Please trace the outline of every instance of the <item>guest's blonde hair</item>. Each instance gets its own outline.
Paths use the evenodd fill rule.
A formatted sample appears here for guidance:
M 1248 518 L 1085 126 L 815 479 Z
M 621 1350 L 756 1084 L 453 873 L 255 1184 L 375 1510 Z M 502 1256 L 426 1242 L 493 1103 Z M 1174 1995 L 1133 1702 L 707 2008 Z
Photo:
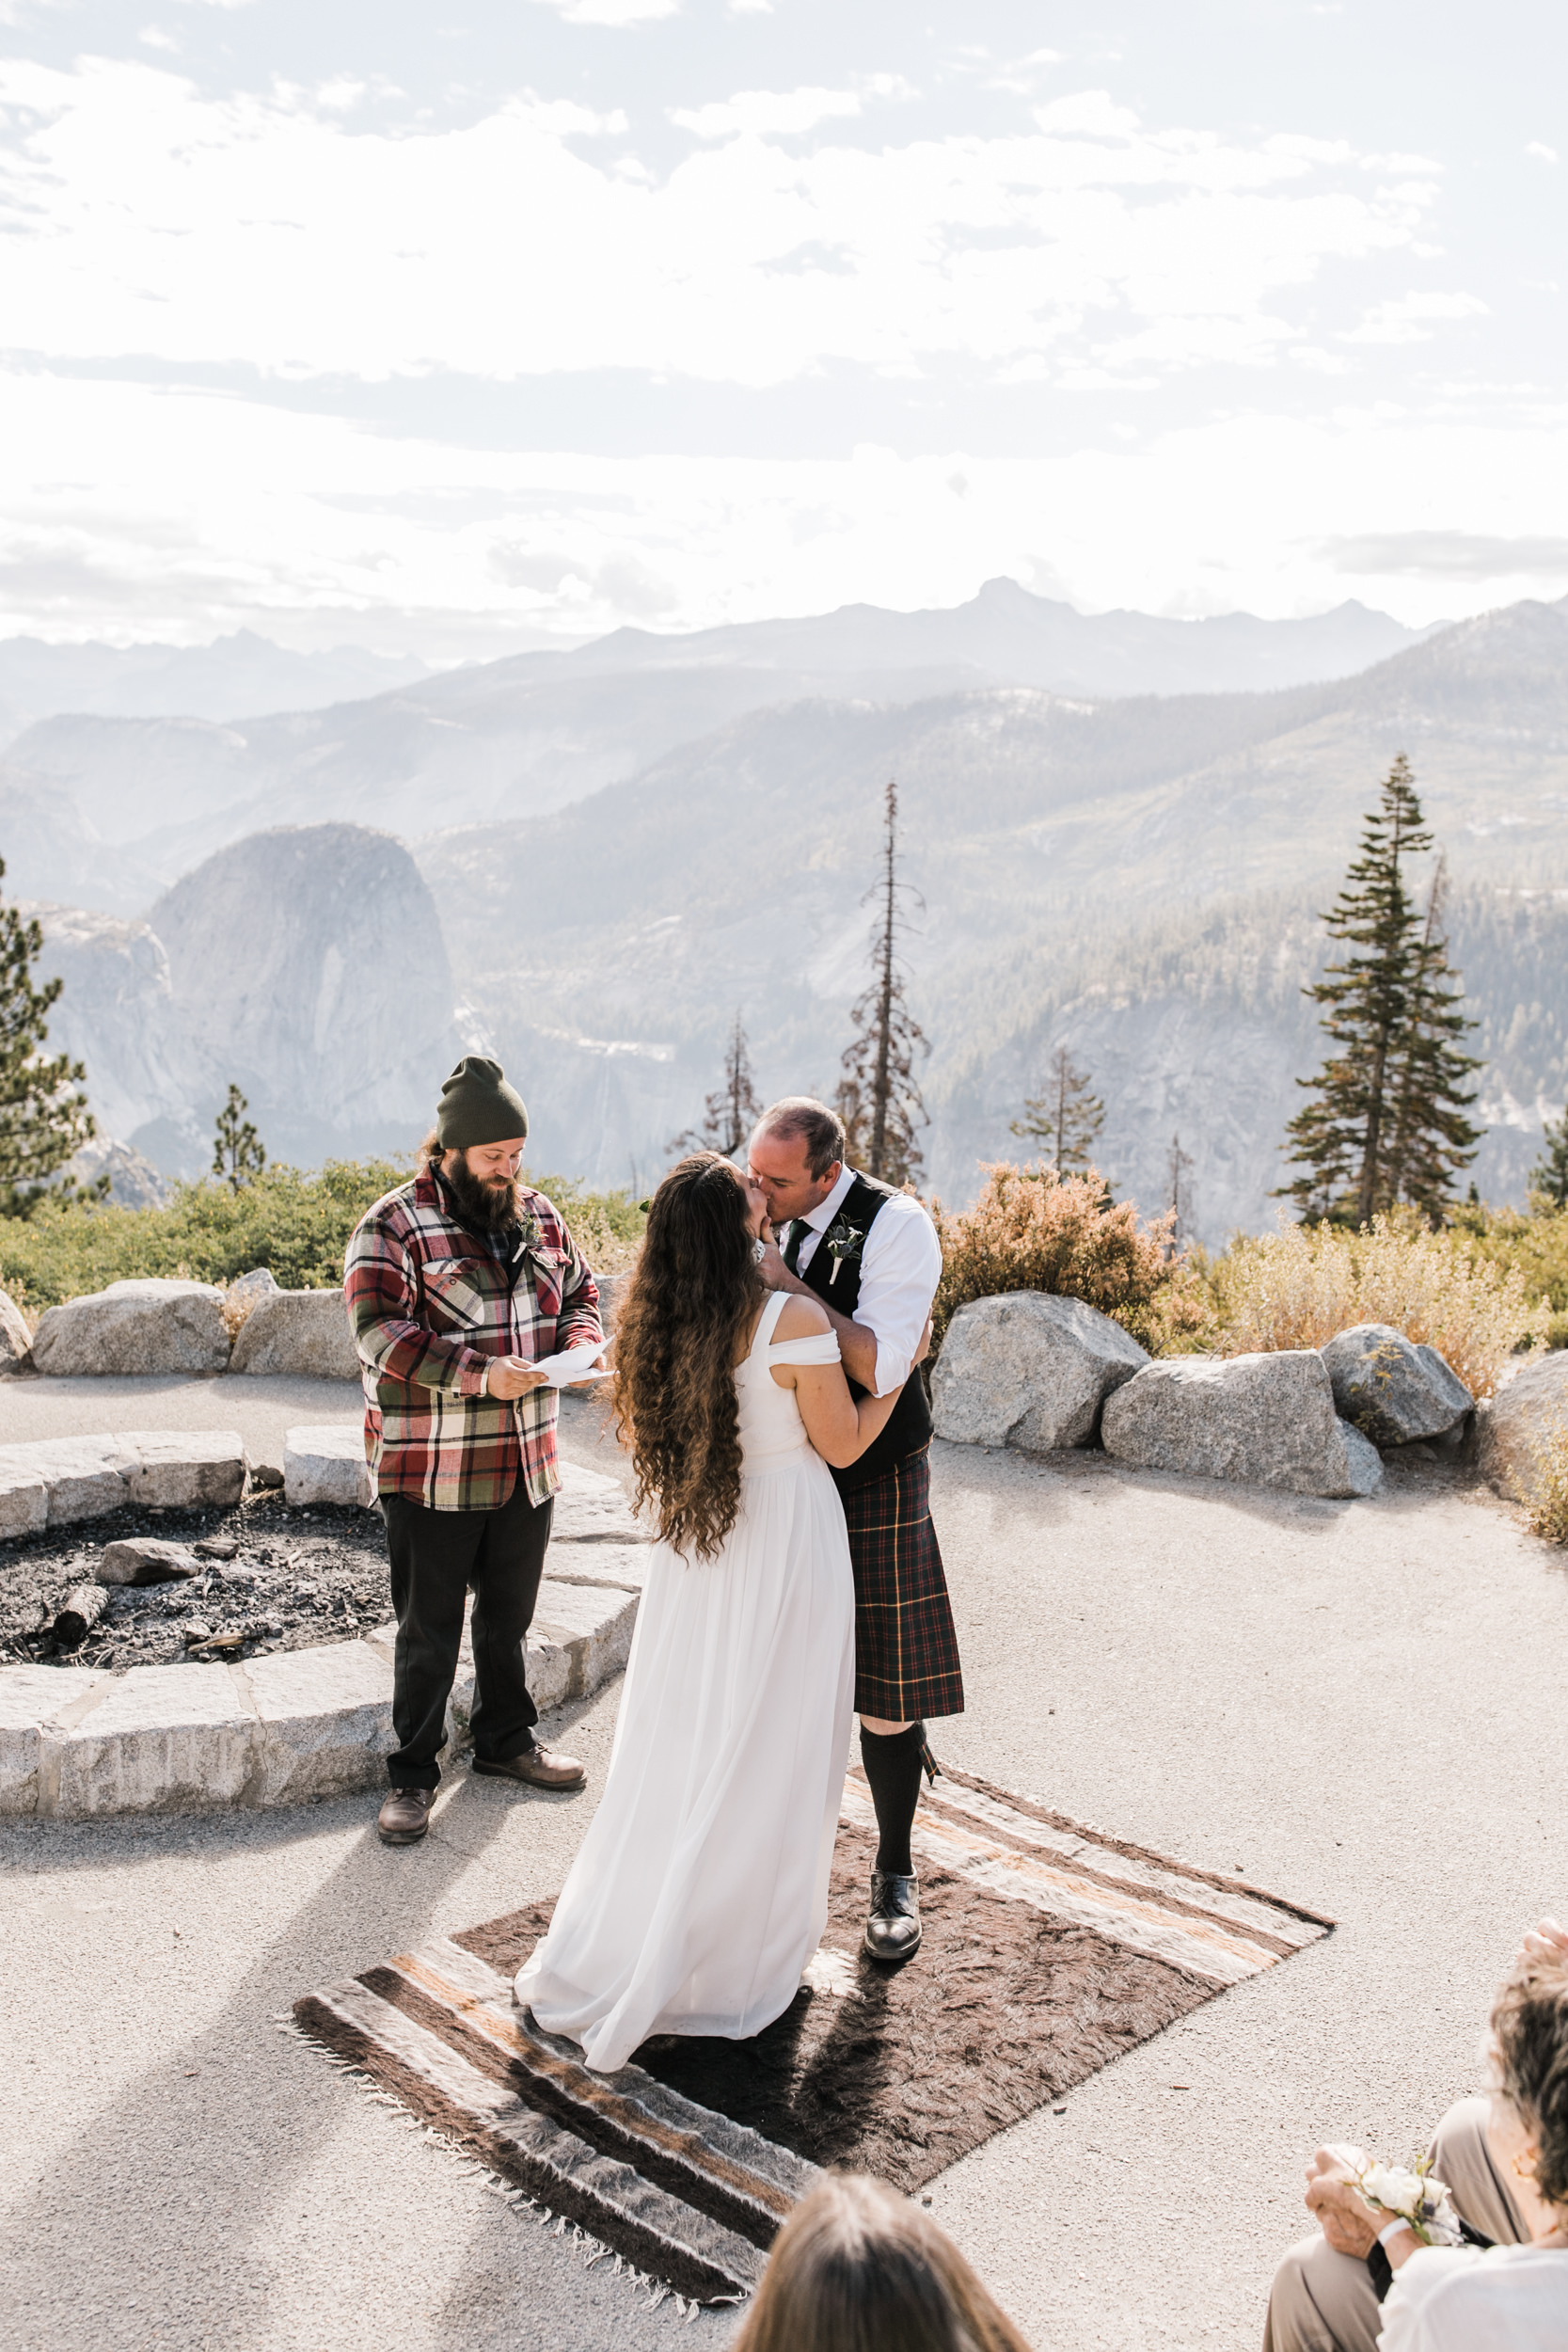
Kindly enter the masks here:
M 1006 2316 L 952 2242 L 933 2220 L 884 2184 L 866 2175 L 830 2174 L 795 2210 L 779 2233 L 751 2311 L 732 2342 L 731 2352 L 1031 2352 L 1025 2339 Z

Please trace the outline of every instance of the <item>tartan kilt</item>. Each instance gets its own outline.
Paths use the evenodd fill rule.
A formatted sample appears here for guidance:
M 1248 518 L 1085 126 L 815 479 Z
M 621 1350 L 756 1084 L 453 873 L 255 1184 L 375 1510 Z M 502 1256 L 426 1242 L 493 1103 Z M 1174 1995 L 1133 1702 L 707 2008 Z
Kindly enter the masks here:
M 908 1722 L 957 1714 L 965 1710 L 961 1668 L 942 1557 L 930 1517 L 928 1448 L 900 1459 L 883 1475 L 841 1494 L 846 1517 L 856 1596 L 856 1712 L 884 1721 Z

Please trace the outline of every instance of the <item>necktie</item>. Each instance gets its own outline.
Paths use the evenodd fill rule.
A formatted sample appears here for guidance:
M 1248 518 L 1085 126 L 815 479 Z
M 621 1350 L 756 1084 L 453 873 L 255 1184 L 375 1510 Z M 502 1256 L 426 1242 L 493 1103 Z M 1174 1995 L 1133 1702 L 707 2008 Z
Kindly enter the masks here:
M 792 1274 L 798 1273 L 798 1262 L 801 1247 L 810 1230 L 804 1219 L 795 1219 L 784 1253 L 786 1269 Z

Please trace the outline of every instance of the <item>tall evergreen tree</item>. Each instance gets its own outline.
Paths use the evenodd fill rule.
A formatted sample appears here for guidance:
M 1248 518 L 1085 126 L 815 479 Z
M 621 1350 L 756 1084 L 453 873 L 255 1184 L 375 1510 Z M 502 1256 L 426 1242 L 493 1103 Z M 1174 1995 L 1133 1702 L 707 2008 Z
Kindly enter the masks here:
M 1480 1136 L 1464 1113 L 1476 1095 L 1464 1083 L 1478 1063 L 1459 1044 L 1471 1024 L 1459 1008 L 1459 977 L 1450 969 L 1441 925 L 1440 873 L 1423 919 L 1407 883 L 1407 864 L 1432 849 L 1407 758 L 1401 754 L 1381 788 L 1379 805 L 1365 818 L 1359 850 L 1326 922 L 1329 938 L 1346 943 L 1351 952 L 1305 992 L 1323 1008 L 1323 1026 L 1334 1048 L 1315 1078 L 1297 1082 L 1318 1096 L 1290 1121 L 1291 1158 L 1304 1172 L 1275 1195 L 1295 1200 L 1306 1216 L 1362 1226 L 1401 1199 L 1414 1201 L 1433 1219 L 1440 1216 L 1454 1172 L 1472 1158 Z
M 1090 1166 L 1093 1145 L 1104 1125 L 1104 1103 L 1091 1093 L 1089 1074 L 1075 1069 L 1068 1045 L 1057 1047 L 1048 1066 L 1047 1082 L 1039 1097 L 1026 1099 L 1024 1119 L 1011 1122 L 1012 1134 L 1046 1143 L 1046 1158 L 1061 1177 Z
M 212 1172 L 225 1179 L 236 1194 L 265 1168 L 266 1153 L 254 1125 L 243 1117 L 249 1105 L 237 1085 L 230 1083 L 227 1104 L 215 1121 L 215 1147 Z
M 673 1139 L 670 1150 L 677 1155 L 699 1150 L 711 1150 L 732 1159 L 747 1141 L 763 1109 L 755 1094 L 747 1037 L 740 1011 L 737 1008 L 726 1048 L 723 1085 L 706 1097 L 703 1124 Z
M 1443 915 L 1447 883 L 1447 857 L 1441 854 L 1430 886 L 1425 922 L 1413 960 L 1407 1019 L 1394 1057 L 1393 1129 L 1386 1183 L 1390 1199 L 1411 1202 L 1433 1226 L 1443 1219 L 1455 1174 L 1473 1160 L 1483 1132 L 1473 1125 L 1465 1114 L 1478 1096 L 1464 1082 L 1482 1062 L 1464 1051 L 1464 1038 L 1476 1025 L 1463 1012 L 1459 978 L 1449 966 Z
M 67 1056 L 44 1057 L 40 1051 L 48 1036 L 46 1014 L 63 991 L 59 977 L 38 986 L 32 968 L 44 945 L 39 922 L 24 919 L 16 906 L 0 903 L 0 1214 L 24 1216 L 41 1196 L 48 1182 L 97 1131 L 82 1091 L 86 1069 Z
M 850 1013 L 857 1033 L 845 1052 L 833 1104 L 845 1124 L 849 1163 L 895 1186 L 916 1179 L 924 1167 L 916 1131 L 927 1121 L 913 1063 L 930 1050 L 904 998 L 906 977 L 896 944 L 908 924 L 901 903 L 906 896 L 918 896 L 897 879 L 897 786 L 891 780 L 885 790 L 882 875 L 866 898 L 879 907 L 872 945 L 872 977 Z
M 1544 1127 L 1544 1152 L 1542 1159 L 1531 1169 L 1528 1180 L 1530 1191 L 1559 1209 L 1568 1208 L 1568 1104 L 1558 1121 L 1546 1120 Z

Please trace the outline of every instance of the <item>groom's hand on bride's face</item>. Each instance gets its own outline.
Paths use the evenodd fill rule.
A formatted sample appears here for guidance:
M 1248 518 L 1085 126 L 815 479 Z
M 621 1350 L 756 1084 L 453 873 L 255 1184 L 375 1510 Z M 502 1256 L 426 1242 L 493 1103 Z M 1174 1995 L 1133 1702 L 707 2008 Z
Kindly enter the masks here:
M 761 1237 L 764 1243 L 764 1254 L 759 1263 L 759 1270 L 765 1285 L 769 1291 L 791 1287 L 793 1279 L 784 1264 L 783 1254 L 772 1235 L 771 1228 L 765 1223 Z

